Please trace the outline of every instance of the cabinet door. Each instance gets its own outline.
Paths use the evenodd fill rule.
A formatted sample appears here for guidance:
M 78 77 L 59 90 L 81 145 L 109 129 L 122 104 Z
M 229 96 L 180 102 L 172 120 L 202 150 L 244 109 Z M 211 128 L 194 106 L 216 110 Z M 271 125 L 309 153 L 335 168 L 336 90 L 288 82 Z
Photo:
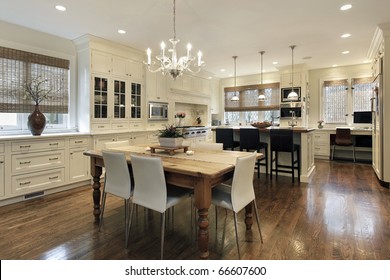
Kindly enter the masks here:
M 75 148 L 70 150 L 69 159 L 69 181 L 72 182 L 87 180 L 89 177 L 89 161 L 88 157 L 84 156 L 83 153 L 86 149 L 86 147 L 82 148 Z
M 5 161 L 4 156 L 0 156 L 0 197 L 4 196 L 5 190 Z
M 108 119 L 109 115 L 108 108 L 108 90 L 109 86 L 107 77 L 95 76 L 94 76 L 92 81 L 93 85 L 92 99 L 93 105 L 93 118 L 96 119 Z
M 111 67 L 112 69 L 111 62 L 111 55 L 107 53 L 102 52 L 93 50 L 91 53 L 91 68 L 93 72 L 105 73 L 106 74 L 111 73 Z
M 127 82 L 123 80 L 119 79 L 114 79 L 113 84 L 114 82 L 113 97 L 113 119 L 116 120 L 122 120 L 126 118 L 126 106 L 128 97 L 127 92 Z
M 139 62 L 132 61 L 128 59 L 116 56 L 113 56 L 112 61 L 112 72 L 114 75 L 118 75 L 122 76 L 131 77 L 132 79 L 141 80 L 143 79 L 143 63 Z
M 130 112 L 130 117 L 133 119 L 141 119 L 142 117 L 142 109 L 141 111 L 142 105 L 142 88 L 141 84 L 132 82 L 131 85 L 131 92 L 130 99 L 131 97 Z

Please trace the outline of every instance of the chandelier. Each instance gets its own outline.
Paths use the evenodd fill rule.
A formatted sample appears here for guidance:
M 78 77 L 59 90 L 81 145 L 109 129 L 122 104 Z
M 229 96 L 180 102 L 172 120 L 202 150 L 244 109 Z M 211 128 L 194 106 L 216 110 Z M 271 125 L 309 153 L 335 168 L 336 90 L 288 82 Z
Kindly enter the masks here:
M 266 51 L 261 51 L 259 52 L 261 55 L 261 85 L 263 85 L 263 56 L 265 52 Z M 265 101 L 264 89 L 262 88 L 259 90 L 261 91 L 258 97 L 258 101 Z
M 237 94 L 236 77 L 236 62 L 237 56 L 233 56 L 232 58 L 234 59 L 234 94 L 232 98 L 231 97 L 231 101 L 233 101 L 238 102 L 239 100 L 239 96 Z
M 292 65 L 291 82 L 291 92 L 288 94 L 287 99 L 291 101 L 297 101 L 298 99 L 298 95 L 294 90 L 294 84 L 293 80 L 294 74 L 294 56 L 293 52 L 294 52 L 295 45 L 291 45 L 290 47 L 292 51 Z
M 176 0 L 173 0 L 173 38 L 168 40 L 172 43 L 172 48 L 167 51 L 171 53 L 171 57 L 167 56 L 165 50 L 166 46 L 163 41 L 160 46 L 161 50 L 160 54 L 154 57 L 159 61 L 159 66 L 156 70 L 151 67 L 157 63 L 151 60 L 151 56 L 152 52 L 150 48 L 147 49 L 147 60 L 146 64 L 149 71 L 152 72 L 160 72 L 164 75 L 169 73 L 173 80 L 176 80 L 176 78 L 181 76 L 183 72 L 198 73 L 204 65 L 204 63 L 202 60 L 202 52 L 198 50 L 197 58 L 191 55 L 191 51 L 192 47 L 190 43 L 187 46 L 187 52 L 185 56 L 178 58 L 176 49 L 176 45 L 181 41 L 176 38 Z M 195 70 L 194 70 L 190 67 L 195 67 Z

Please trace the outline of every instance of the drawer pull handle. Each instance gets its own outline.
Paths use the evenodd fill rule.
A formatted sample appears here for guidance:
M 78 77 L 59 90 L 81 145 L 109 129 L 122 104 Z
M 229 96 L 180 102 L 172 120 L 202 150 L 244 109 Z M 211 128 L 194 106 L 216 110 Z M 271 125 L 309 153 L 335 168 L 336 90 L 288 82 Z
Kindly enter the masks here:
M 60 144 L 57 142 L 55 143 L 51 143 L 48 145 L 52 146 L 56 146 Z
M 20 145 L 20 148 L 29 148 L 32 146 L 30 145 Z
M 119 125 L 116 127 L 120 128 L 124 126 L 123 125 Z
M 32 162 L 30 161 L 26 161 L 24 162 L 20 162 L 20 164 L 30 164 Z
M 5 161 L 0 161 L 0 164 L 3 164 L 4 162 Z
M 28 182 L 23 182 L 19 183 L 20 186 L 25 185 L 27 185 L 31 183 L 31 181 L 26 181 Z
M 49 160 L 58 160 L 58 157 L 54 158 L 49 158 Z
M 49 180 L 56 179 L 58 179 L 58 176 L 52 176 L 54 177 L 49 177 Z
M 83 143 L 83 141 L 81 140 L 77 141 L 74 142 L 78 144 L 80 143 Z
M 98 128 L 104 128 L 104 126 L 98 126 Z

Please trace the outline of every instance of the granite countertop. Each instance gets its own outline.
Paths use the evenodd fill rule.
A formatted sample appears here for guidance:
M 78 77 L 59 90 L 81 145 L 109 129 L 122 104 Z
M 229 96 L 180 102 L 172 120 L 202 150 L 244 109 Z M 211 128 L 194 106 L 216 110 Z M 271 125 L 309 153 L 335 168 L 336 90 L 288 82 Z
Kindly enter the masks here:
M 289 126 L 269 126 L 271 127 L 263 128 L 258 128 L 261 132 L 265 132 L 269 133 L 270 129 L 291 129 L 295 132 L 293 133 L 307 133 L 316 130 L 316 128 L 299 126 L 292 128 Z M 213 127 L 212 129 L 214 132 L 216 128 L 231 128 L 235 130 L 238 130 L 242 128 L 249 128 L 256 129 L 256 127 L 250 126 L 228 126 L 224 125 L 224 126 Z

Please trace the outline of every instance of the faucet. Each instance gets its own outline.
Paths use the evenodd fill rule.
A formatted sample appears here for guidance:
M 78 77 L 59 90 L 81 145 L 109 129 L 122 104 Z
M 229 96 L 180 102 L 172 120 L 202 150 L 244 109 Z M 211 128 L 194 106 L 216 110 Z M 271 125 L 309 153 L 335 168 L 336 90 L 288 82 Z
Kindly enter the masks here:
M 289 124 L 289 126 L 293 127 L 297 125 L 297 123 L 295 115 L 295 111 L 291 110 L 293 111 L 290 111 L 292 118 L 292 120 L 288 122 Z

